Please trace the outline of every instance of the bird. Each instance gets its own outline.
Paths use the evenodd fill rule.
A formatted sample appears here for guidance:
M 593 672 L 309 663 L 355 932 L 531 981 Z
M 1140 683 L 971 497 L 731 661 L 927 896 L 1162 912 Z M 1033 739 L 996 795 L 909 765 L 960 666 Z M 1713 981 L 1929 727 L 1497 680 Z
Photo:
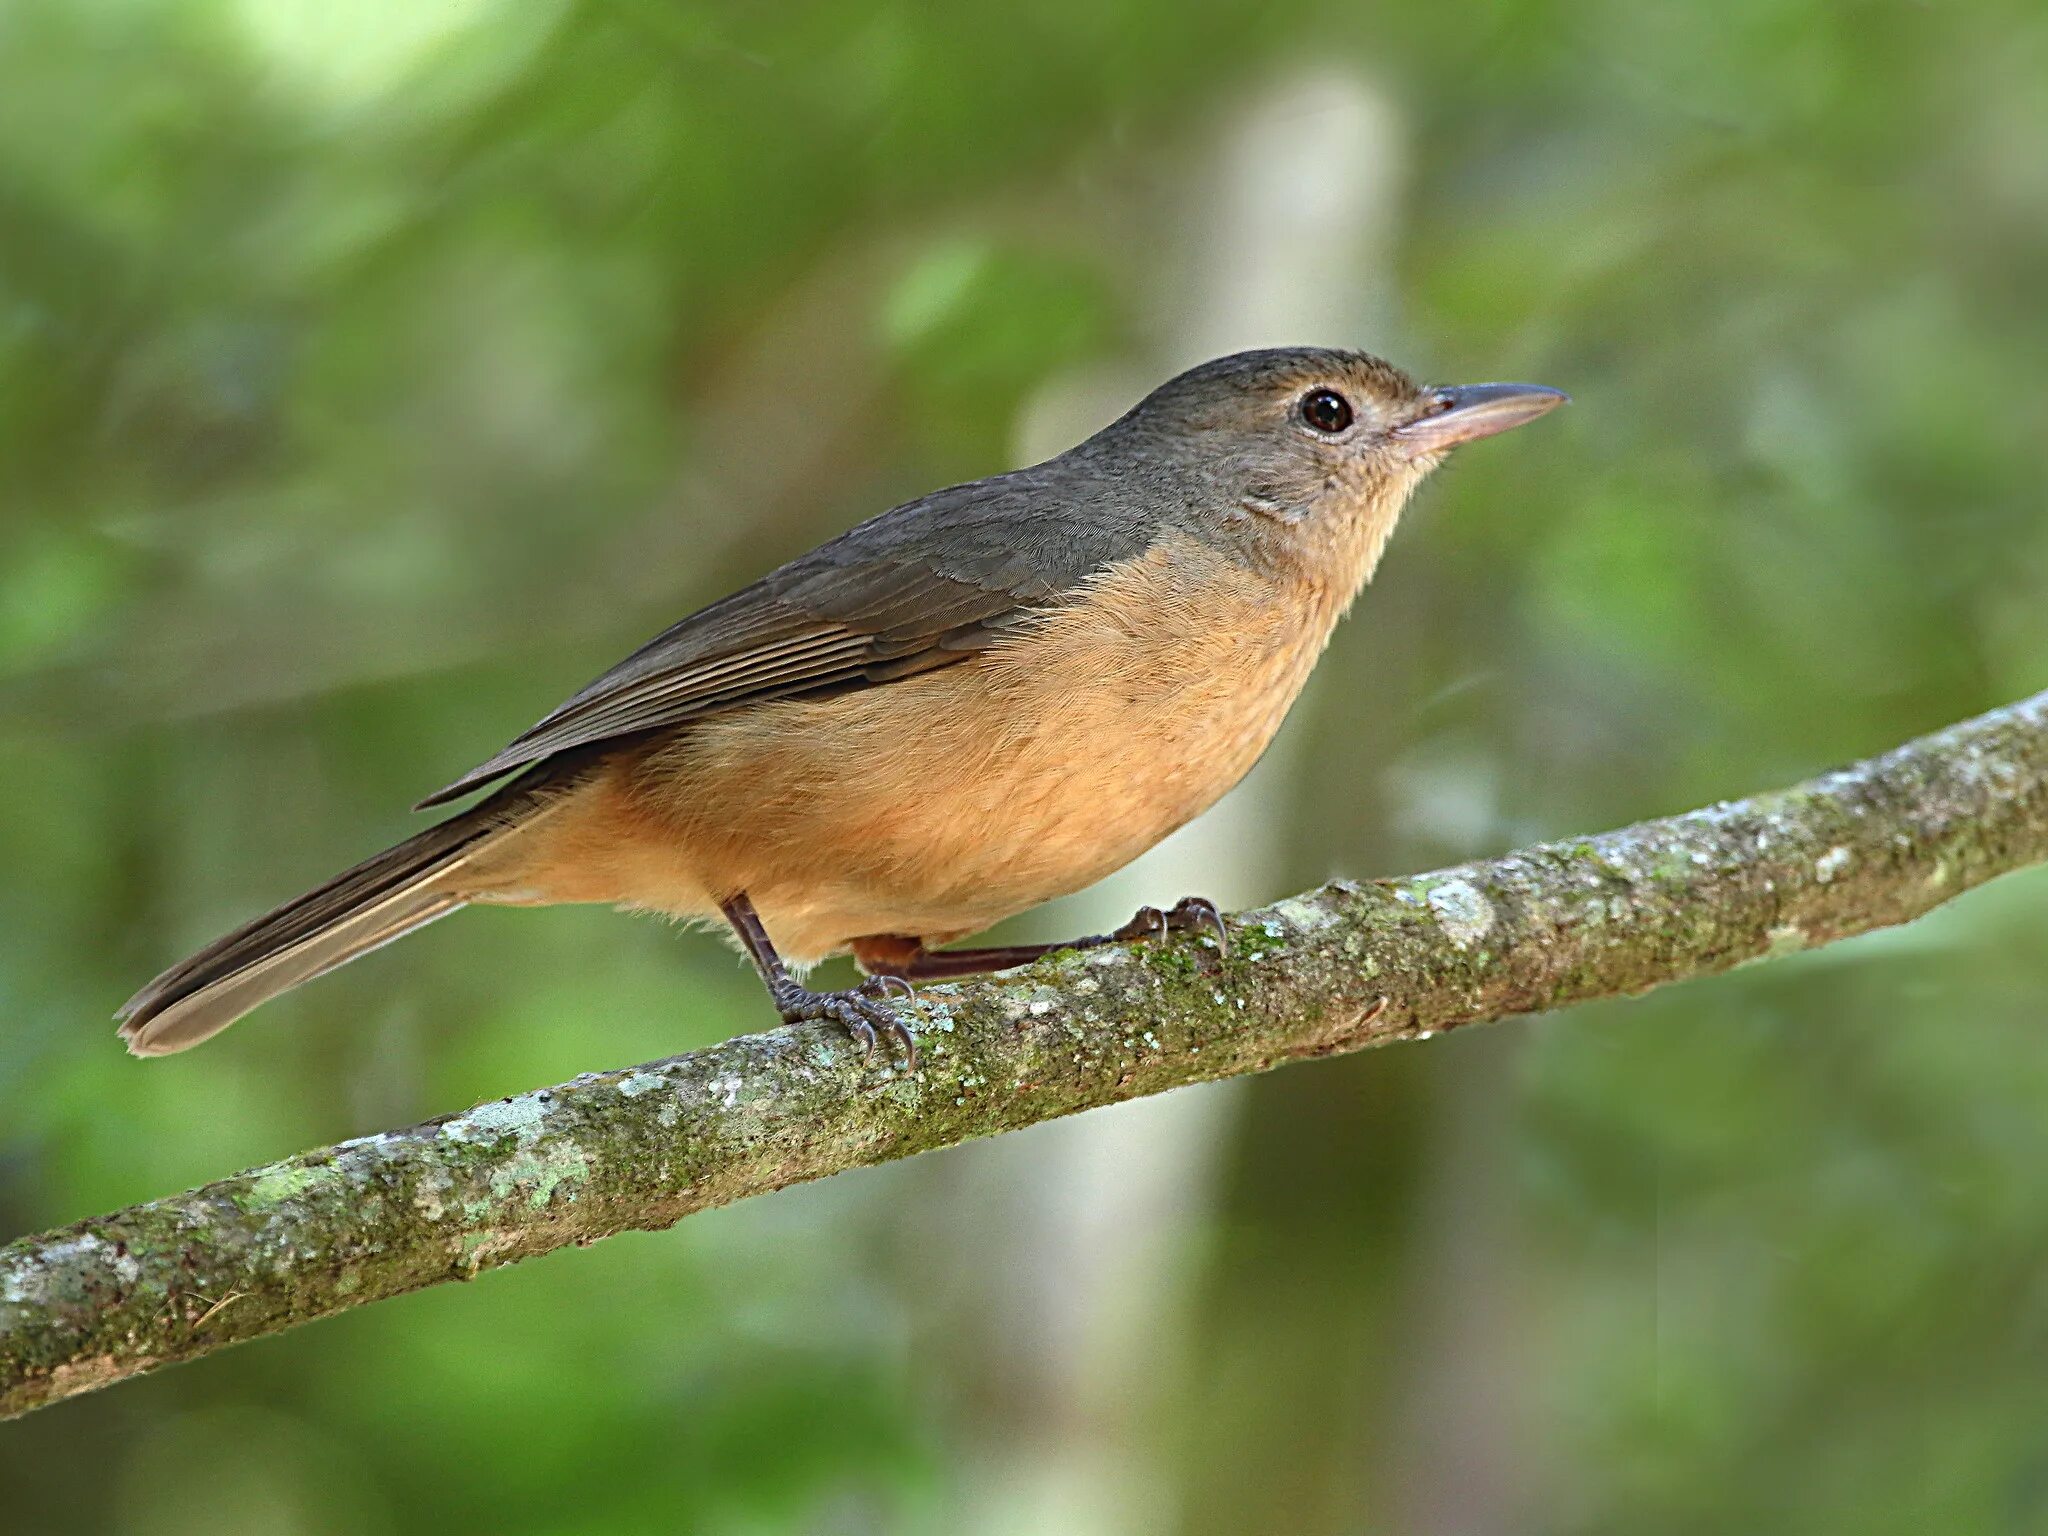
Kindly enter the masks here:
M 729 927 L 785 1022 L 834 1021 L 870 1054 L 885 1035 L 916 1065 L 916 1044 L 896 1002 L 914 983 L 1018 966 L 1050 951 L 1206 929 L 1228 944 L 1222 916 L 1201 897 L 1142 911 L 1115 932 L 1054 944 L 956 949 L 942 947 L 1114 872 L 1210 806 L 1243 777 L 1272 740 L 1342 616 L 1371 577 L 1410 493 L 1457 446 L 1534 421 L 1569 398 L 1548 386 L 1512 383 L 1430 387 L 1365 351 L 1299 345 L 1240 352 L 1183 371 L 1083 442 L 1041 463 L 943 489 L 884 511 L 666 629 L 416 810 L 487 791 L 478 801 L 219 939 L 152 980 L 118 1012 L 120 1036 L 135 1056 L 170 1055 L 206 1040 L 261 1003 L 470 904 L 602 903 Z M 814 991 L 799 978 L 819 960 L 849 952 L 864 976 L 854 988 Z

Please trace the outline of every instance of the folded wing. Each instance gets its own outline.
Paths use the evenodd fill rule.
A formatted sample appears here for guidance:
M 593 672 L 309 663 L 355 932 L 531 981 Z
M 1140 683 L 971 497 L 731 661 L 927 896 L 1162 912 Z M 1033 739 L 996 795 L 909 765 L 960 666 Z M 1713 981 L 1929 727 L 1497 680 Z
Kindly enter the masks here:
M 1058 605 L 1103 565 L 1141 552 L 1144 534 L 1053 501 L 1035 469 L 951 488 L 890 511 L 674 625 L 565 702 L 499 753 L 419 803 L 422 808 L 449 802 L 513 771 L 562 753 L 685 723 L 708 713 L 768 698 L 879 685 L 965 660 L 1032 614 Z

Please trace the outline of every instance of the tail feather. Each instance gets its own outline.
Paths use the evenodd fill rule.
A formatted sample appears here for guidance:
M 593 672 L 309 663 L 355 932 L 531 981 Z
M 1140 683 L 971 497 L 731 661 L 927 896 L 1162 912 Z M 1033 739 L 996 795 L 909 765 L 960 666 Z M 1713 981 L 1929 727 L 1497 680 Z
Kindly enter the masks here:
M 492 801 L 429 829 L 357 865 L 314 890 L 229 933 L 149 983 L 119 1011 L 120 1035 L 136 1056 L 156 1056 L 184 1050 L 212 1036 L 261 1003 L 466 905 L 463 871 L 475 854 L 526 819 L 504 815 L 502 796 Z

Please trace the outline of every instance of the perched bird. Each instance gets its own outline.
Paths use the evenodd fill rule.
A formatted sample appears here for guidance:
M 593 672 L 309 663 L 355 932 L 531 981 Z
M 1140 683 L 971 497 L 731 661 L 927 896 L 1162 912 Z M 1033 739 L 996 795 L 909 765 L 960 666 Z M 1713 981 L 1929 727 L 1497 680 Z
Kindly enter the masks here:
M 876 516 L 663 632 L 493 756 L 420 804 L 433 807 L 506 779 L 481 801 L 215 942 L 151 982 L 122 1009 L 120 1033 L 137 1056 L 167 1055 L 204 1041 L 259 1003 L 468 904 L 602 903 L 730 923 L 785 1020 L 834 1019 L 872 1050 L 879 1029 L 915 1049 L 887 993 L 912 981 L 1010 967 L 1062 945 L 946 950 L 937 947 L 1106 876 L 1203 811 L 1243 777 L 1273 737 L 1340 618 L 1370 575 L 1411 491 L 1456 445 L 1530 422 L 1567 398 L 1525 383 L 1425 388 L 1376 356 L 1308 347 L 1241 352 L 1183 372 L 1080 445 L 1037 465 L 935 492 Z M 1192 898 L 1083 945 L 1221 923 L 1211 905 Z M 850 950 L 868 979 L 848 991 L 811 991 L 790 970 Z

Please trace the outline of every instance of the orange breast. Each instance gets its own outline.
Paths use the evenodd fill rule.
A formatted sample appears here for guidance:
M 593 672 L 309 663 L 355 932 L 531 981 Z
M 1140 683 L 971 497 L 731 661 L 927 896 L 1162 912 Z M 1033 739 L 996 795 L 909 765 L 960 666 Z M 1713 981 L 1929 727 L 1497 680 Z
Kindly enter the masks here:
M 661 744 L 615 761 L 541 830 L 499 899 L 611 901 L 692 916 L 711 915 L 720 899 L 745 890 L 787 956 L 816 959 L 867 933 L 900 933 L 939 943 L 1096 881 L 1204 810 L 1240 779 L 1272 739 L 1352 591 L 1245 569 L 1198 542 L 1175 538 L 1095 579 L 1090 593 L 971 661 L 832 699 L 770 701 L 696 722 Z

